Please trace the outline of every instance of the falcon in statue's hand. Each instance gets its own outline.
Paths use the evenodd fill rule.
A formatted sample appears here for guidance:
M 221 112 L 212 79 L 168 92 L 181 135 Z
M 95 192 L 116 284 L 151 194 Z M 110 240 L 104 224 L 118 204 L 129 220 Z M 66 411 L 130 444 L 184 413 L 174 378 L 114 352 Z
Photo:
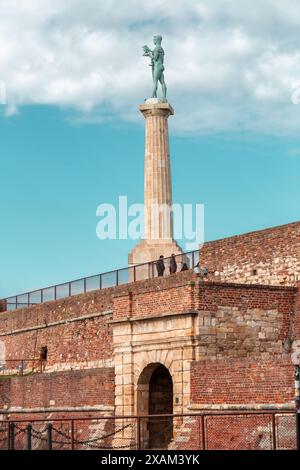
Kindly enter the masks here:
M 143 45 L 144 56 L 149 56 L 151 55 L 151 51 L 147 45 L 145 45 L 144 47 Z

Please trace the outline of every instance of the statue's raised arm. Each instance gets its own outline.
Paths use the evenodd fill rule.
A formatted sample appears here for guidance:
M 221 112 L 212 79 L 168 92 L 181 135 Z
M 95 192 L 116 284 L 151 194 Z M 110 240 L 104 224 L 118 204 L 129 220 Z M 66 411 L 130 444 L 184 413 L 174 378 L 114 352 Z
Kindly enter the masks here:
M 151 58 L 152 73 L 153 79 L 153 86 L 152 97 L 157 99 L 157 94 L 158 82 L 160 82 L 162 87 L 163 101 L 167 101 L 166 96 L 167 92 L 167 88 L 165 83 L 164 74 L 164 51 L 161 45 L 162 40 L 162 36 L 158 35 L 153 38 L 155 47 L 152 51 L 147 45 L 143 46 L 144 56 L 147 56 Z
M 144 45 L 143 48 L 144 52 L 143 56 L 150 56 L 150 57 L 152 56 L 152 52 L 148 46 L 146 45 Z

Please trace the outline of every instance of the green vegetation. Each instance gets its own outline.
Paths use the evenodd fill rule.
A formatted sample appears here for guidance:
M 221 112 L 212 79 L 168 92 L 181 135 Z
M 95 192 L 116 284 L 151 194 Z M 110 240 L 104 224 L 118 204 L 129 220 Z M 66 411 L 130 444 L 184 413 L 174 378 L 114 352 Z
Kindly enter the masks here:
M 32 375 L 35 372 L 31 371 L 26 373 L 25 373 L 22 375 L 21 375 L 17 373 L 8 375 L 4 375 L 0 374 L 0 381 L 4 381 L 14 377 L 24 377 Z

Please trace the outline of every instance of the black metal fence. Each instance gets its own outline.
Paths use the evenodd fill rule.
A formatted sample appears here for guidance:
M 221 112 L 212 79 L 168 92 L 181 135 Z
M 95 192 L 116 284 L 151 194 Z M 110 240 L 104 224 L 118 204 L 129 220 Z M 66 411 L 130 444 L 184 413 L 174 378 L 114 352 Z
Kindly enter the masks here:
M 206 412 L 195 414 L 136 416 L 126 416 L 122 417 L 106 416 L 83 418 L 66 418 L 46 420 L 45 419 L 9 420 L 0 422 L 0 450 L 96 450 L 129 449 L 212 450 L 290 450 L 296 449 L 296 421 L 295 414 L 291 410 L 279 411 L 268 411 L 226 412 Z
M 52 286 L 5 298 L 0 300 L 0 311 L 8 311 L 43 303 L 105 288 L 118 286 L 141 280 L 154 278 L 158 276 L 156 262 L 150 262 L 111 271 Z M 199 250 L 175 256 L 177 267 L 177 272 L 183 270 L 195 269 L 198 265 L 199 261 Z M 171 257 L 164 259 L 165 268 L 163 276 L 167 276 L 171 273 L 169 268 Z

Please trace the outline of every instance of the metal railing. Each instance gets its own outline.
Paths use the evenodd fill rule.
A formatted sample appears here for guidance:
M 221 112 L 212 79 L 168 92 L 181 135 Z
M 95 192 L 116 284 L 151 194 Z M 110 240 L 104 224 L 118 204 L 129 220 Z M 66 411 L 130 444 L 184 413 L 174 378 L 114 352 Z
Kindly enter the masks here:
M 80 294 L 105 288 L 113 287 L 141 280 L 154 278 L 158 276 L 156 261 L 140 264 L 99 274 L 44 288 L 5 298 L 0 300 L 0 312 L 15 310 L 20 308 L 27 307 Z M 199 250 L 174 256 L 177 266 L 177 272 L 183 270 L 195 269 L 199 262 Z M 164 258 L 165 269 L 163 275 L 166 276 L 170 274 L 169 265 L 172 257 Z
M 290 410 L 274 411 L 263 410 L 259 411 L 207 412 L 191 414 L 156 415 L 138 416 L 114 416 L 72 417 L 67 418 L 14 420 L 0 421 L 0 450 L 122 450 L 166 449 L 173 450 L 291 450 L 296 449 L 296 422 L 295 413 Z

